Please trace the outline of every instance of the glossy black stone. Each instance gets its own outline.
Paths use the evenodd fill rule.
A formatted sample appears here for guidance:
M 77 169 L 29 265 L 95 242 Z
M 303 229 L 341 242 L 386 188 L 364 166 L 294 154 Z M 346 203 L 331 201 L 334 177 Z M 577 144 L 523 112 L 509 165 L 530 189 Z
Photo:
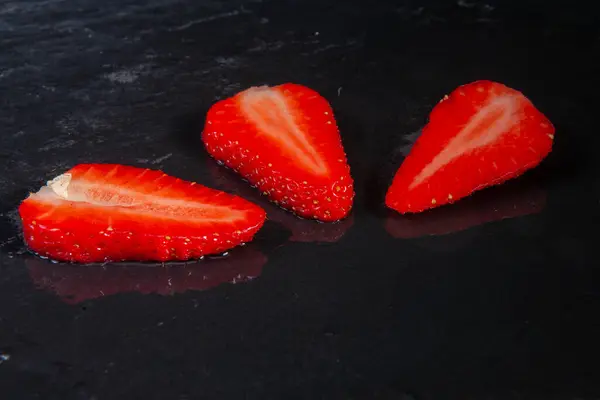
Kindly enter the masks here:
M 142 0 L 32 0 L 0 3 L 0 189 L 0 399 L 447 399 L 595 399 L 600 397 L 599 345 L 600 277 L 597 258 L 600 195 L 596 154 L 599 142 L 597 117 L 600 43 L 599 18 L 590 5 L 558 2 L 457 1 L 210 0 L 206 1 Z M 20 238 L 16 210 L 20 200 L 46 180 L 80 162 L 114 162 L 162 169 L 169 174 L 246 196 L 266 206 L 270 220 L 255 241 L 225 257 L 184 266 L 111 265 L 78 267 L 52 264 L 27 254 Z M 350 220 L 334 226 L 299 220 L 265 202 L 232 173 L 216 166 L 203 150 L 199 137 L 205 112 L 213 102 L 253 85 L 289 82 L 309 85 L 329 99 L 336 113 L 357 188 L 355 209 Z M 407 218 L 385 210 L 382 198 L 393 174 L 433 105 L 458 85 L 479 79 L 497 80 L 524 92 L 556 125 L 555 149 L 545 162 L 521 178 L 435 212 Z

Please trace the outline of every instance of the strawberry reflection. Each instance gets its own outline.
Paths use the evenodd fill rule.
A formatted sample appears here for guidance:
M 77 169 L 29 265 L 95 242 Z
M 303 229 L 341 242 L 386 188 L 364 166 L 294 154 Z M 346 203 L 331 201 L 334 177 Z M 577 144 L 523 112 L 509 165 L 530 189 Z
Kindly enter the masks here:
M 200 262 L 181 264 L 183 263 L 159 265 L 129 263 L 98 265 L 55 264 L 39 258 L 30 258 L 25 261 L 31 278 L 38 288 L 54 292 L 66 303 L 75 304 L 86 300 L 128 292 L 167 295 L 193 290 L 198 291 L 206 290 L 227 283 L 241 283 L 258 277 L 267 261 L 267 257 L 260 252 L 249 247 L 233 249 L 230 255 L 217 258 L 206 258 Z
M 486 223 L 538 213 L 544 208 L 546 201 L 546 191 L 538 187 L 521 187 L 510 185 L 504 185 L 487 189 L 457 202 L 417 214 L 401 215 L 391 211 L 385 222 L 385 229 L 392 236 L 396 238 L 414 238 L 431 235 L 443 235 L 465 230 Z
M 282 225 L 291 232 L 289 240 L 293 242 L 310 242 L 335 243 L 341 239 L 354 222 L 354 218 L 352 214 L 340 221 L 328 223 L 305 219 L 297 216 L 291 212 L 281 209 L 268 200 L 268 198 L 259 194 L 257 189 L 252 188 L 250 184 L 232 171 L 222 166 L 219 166 L 212 158 L 208 162 L 208 168 L 212 177 L 216 187 L 220 189 L 240 196 L 262 207 L 267 213 L 268 219 Z
M 267 211 L 270 220 L 280 223 L 291 232 L 290 241 L 297 242 L 309 242 L 334 243 L 340 240 L 353 224 L 355 218 L 351 215 L 341 221 L 325 223 L 310 220 L 302 219 L 290 213 L 272 206 Z

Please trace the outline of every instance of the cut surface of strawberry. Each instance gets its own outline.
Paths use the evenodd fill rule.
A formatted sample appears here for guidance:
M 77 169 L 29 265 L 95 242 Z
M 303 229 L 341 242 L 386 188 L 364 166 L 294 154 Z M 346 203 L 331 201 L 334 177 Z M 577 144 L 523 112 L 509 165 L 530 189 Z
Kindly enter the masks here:
M 552 124 L 522 93 L 499 83 L 488 81 L 477 81 L 458 88 L 439 102 L 432 111 L 427 125 L 397 172 L 387 193 L 385 201 L 387 206 L 401 213 L 414 213 L 456 201 L 469 195 L 473 192 L 511 179 L 538 165 L 551 152 L 555 130 Z
M 214 104 L 208 112 L 202 138 L 207 150 L 212 157 L 240 174 L 278 205 L 302 217 L 328 221 L 335 221 L 346 217 L 351 209 L 354 196 L 353 182 L 332 109 L 328 102 L 315 91 L 304 86 L 290 83 L 272 87 L 253 87 Z
M 81 164 L 54 179 L 23 201 L 19 209 L 26 244 L 39 255 L 60 261 L 80 262 L 133 261 L 162 261 L 195 259 L 208 254 L 217 254 L 251 240 L 264 223 L 265 213 L 261 208 L 241 198 L 167 175 L 159 171 L 114 164 Z

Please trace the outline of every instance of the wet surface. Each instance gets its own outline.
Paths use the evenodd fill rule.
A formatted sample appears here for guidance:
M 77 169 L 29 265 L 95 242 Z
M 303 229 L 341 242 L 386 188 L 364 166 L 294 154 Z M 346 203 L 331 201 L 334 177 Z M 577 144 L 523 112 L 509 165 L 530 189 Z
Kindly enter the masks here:
M 201 291 L 226 283 L 236 284 L 249 281 L 259 276 L 268 259 L 261 253 L 249 248 L 237 249 L 234 255 L 226 254 L 214 260 L 204 259 L 198 262 L 168 264 L 163 266 L 126 263 L 102 265 L 73 265 L 62 263 L 53 263 L 34 257 L 27 258 L 25 262 L 30 276 L 37 288 L 53 292 L 67 303 L 78 303 L 86 300 L 124 293 L 131 293 L 171 295 L 188 291 Z
M 201 1 L 152 0 L 148 1 L 37 0 L 0 3 L 0 157 L 3 167 L 0 183 L 0 399 L 177 399 L 274 398 L 479 399 L 594 399 L 600 397 L 599 344 L 600 278 L 597 243 L 600 216 L 595 111 L 599 73 L 600 34 L 597 13 L 561 3 L 478 1 L 346 1 Z M 227 257 L 180 265 L 70 266 L 35 259 L 22 245 L 16 211 L 19 201 L 46 180 L 81 162 L 111 162 L 160 169 L 166 173 L 241 195 L 264 206 L 270 219 L 253 243 L 231 251 Z M 348 220 L 331 225 L 298 219 L 267 202 L 234 175 L 211 161 L 199 142 L 204 113 L 213 102 L 252 85 L 288 82 L 304 83 L 325 95 L 334 108 L 356 184 L 355 210 Z M 384 191 L 434 104 L 458 85 L 481 78 L 497 80 L 524 92 L 557 126 L 554 152 L 536 169 L 514 182 L 480 193 L 453 206 L 410 218 L 397 215 L 382 207 Z

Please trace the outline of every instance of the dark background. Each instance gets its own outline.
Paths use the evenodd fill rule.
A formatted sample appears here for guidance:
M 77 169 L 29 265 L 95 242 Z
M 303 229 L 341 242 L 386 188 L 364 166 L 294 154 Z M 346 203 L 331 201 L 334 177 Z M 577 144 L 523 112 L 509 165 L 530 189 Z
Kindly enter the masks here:
M 598 231 L 600 195 L 597 163 L 600 30 L 592 2 L 497 1 L 297 1 L 57 0 L 0 1 L 0 216 L 0 399 L 403 399 L 599 399 L 600 391 Z M 164 267 L 135 266 L 73 267 L 38 260 L 27 253 L 20 238 L 16 209 L 20 200 L 46 180 L 81 162 L 112 162 L 161 169 L 170 174 L 243 195 L 268 207 L 270 221 L 252 243 L 222 259 Z M 289 82 L 307 84 L 331 100 L 356 182 L 357 197 L 352 218 L 338 225 L 321 225 L 298 220 L 266 203 L 236 177 L 210 162 L 199 140 L 204 113 L 213 102 L 252 85 Z M 524 92 L 557 126 L 554 151 L 540 167 L 517 180 L 479 194 L 451 207 L 415 218 L 401 218 L 381 206 L 388 183 L 434 103 L 457 86 L 478 79 L 494 79 Z

